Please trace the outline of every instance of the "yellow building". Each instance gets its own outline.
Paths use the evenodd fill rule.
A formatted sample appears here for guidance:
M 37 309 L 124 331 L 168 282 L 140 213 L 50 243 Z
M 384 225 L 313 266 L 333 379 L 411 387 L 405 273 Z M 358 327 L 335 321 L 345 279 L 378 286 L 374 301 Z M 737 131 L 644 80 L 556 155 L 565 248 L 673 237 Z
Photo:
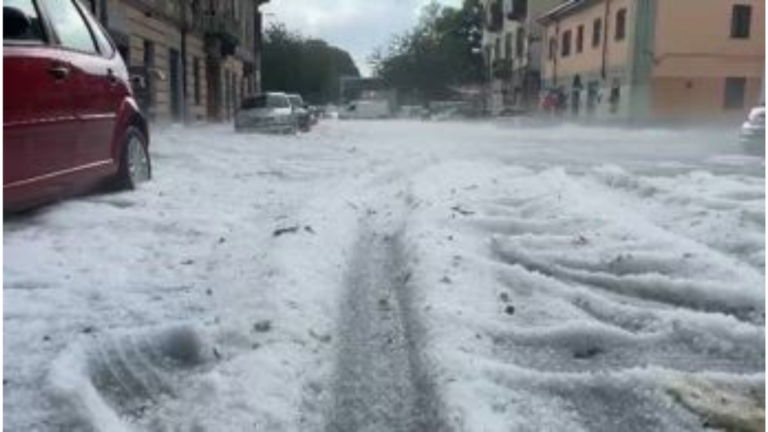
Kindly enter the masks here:
M 762 101 L 765 53 L 765 0 L 570 0 L 541 16 L 538 21 L 545 27 L 546 46 L 543 62 L 543 88 L 562 88 L 567 96 L 569 111 L 574 114 L 622 119 L 675 120 L 693 119 L 712 120 L 744 115 L 746 110 Z

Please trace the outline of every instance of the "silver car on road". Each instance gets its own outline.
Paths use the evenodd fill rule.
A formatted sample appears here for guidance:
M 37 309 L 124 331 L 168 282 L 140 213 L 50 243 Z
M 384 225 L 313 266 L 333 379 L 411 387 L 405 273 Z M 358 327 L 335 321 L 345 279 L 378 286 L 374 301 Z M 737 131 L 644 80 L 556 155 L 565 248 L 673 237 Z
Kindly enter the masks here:
M 297 119 L 293 112 L 292 107 L 287 95 L 285 93 L 271 92 L 255 96 L 245 98 L 242 103 L 240 109 L 235 118 L 235 130 L 239 132 L 250 131 L 255 131 L 269 133 L 280 133 L 293 134 L 297 132 L 299 127 Z

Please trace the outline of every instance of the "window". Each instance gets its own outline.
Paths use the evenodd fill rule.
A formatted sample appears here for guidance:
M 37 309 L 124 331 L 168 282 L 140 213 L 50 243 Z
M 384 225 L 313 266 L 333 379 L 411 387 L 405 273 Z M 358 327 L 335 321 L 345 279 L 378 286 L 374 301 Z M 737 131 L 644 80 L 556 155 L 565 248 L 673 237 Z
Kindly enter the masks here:
M 521 58 L 524 56 L 525 44 L 525 31 L 523 27 L 518 27 L 516 34 L 516 57 Z
M 576 43 L 576 52 L 580 54 L 583 50 L 584 29 L 584 25 L 580 25 L 577 30 Z
M 100 51 L 102 55 L 109 58 L 114 55 L 115 50 L 112 44 L 106 35 L 102 27 L 97 23 L 91 21 L 94 36 L 98 45 Z
M 549 58 L 550 60 L 554 60 L 556 55 L 557 49 L 557 40 L 554 36 L 549 39 L 549 46 L 548 50 L 549 54 Z
M 145 67 L 149 69 L 153 68 L 155 63 L 155 46 L 153 42 L 148 40 L 144 40 L 143 46 L 144 50 L 143 55 L 143 62 Z
M 494 59 L 499 59 L 501 56 L 501 39 L 497 38 L 496 37 L 494 48 Z
M 201 63 L 199 57 L 193 57 L 193 68 L 194 90 L 194 97 L 195 105 L 201 105 L 201 75 L 200 71 Z
M 96 53 L 97 51 L 95 43 L 90 30 L 86 24 L 80 12 L 72 1 L 54 0 L 44 0 L 45 8 L 48 12 L 48 16 L 52 27 L 57 36 L 61 46 L 71 49 L 88 53 Z
M 4 31 L 4 40 L 6 38 L 18 41 L 43 41 L 44 39 L 42 28 L 40 22 L 39 15 L 32 0 L 3 0 L 3 8 L 12 7 L 17 9 L 24 13 L 29 19 L 32 25 L 24 34 L 16 35 L 12 38 L 8 38 L 5 34 L 5 28 Z
M 731 38 L 742 39 L 746 39 L 750 37 L 751 29 L 751 22 L 752 8 L 748 5 L 734 5 L 732 10 L 731 31 Z
M 626 21 L 627 9 L 620 9 L 616 14 L 616 18 L 615 41 L 624 41 L 626 34 Z
M 595 48 L 600 46 L 602 38 L 602 30 L 603 28 L 602 19 L 597 19 L 593 22 L 592 43 L 592 47 Z
M 268 106 L 274 108 L 290 108 L 290 103 L 287 97 L 282 95 L 268 95 Z
M 561 55 L 562 57 L 566 57 L 570 55 L 571 51 L 571 46 L 572 32 L 569 30 L 563 33 L 562 38 Z
M 730 77 L 725 79 L 724 109 L 743 109 L 744 107 L 746 96 L 746 78 L 740 77 Z
M 261 96 L 245 98 L 241 105 L 241 109 L 244 110 L 256 109 L 263 108 L 267 108 L 268 104 L 268 97 L 263 95 Z
M 509 33 L 507 33 L 505 39 L 505 57 L 506 59 L 510 59 L 512 58 L 513 46 L 513 34 Z

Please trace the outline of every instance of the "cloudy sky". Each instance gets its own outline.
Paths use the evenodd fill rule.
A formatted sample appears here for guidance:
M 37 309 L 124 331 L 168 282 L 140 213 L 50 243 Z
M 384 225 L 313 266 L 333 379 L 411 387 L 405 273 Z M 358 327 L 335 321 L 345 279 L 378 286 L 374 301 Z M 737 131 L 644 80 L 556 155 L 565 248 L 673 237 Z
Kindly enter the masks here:
M 321 38 L 351 53 L 362 73 L 367 75 L 371 70 L 366 60 L 375 48 L 386 44 L 393 35 L 402 33 L 416 23 L 421 6 L 428 0 L 272 0 L 261 9 L 266 13 L 265 20 L 267 24 L 278 21 L 284 23 L 291 29 L 308 36 Z M 440 0 L 443 4 L 458 5 L 461 0 Z

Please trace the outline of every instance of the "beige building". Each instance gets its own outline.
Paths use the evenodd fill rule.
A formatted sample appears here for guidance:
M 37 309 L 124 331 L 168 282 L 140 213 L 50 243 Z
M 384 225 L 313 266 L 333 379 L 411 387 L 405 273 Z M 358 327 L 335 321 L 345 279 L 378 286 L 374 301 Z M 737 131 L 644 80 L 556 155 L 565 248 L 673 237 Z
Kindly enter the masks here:
M 140 105 L 150 119 L 157 122 L 224 121 L 232 118 L 243 96 L 258 91 L 260 86 L 258 56 L 261 16 L 258 9 L 263 0 L 88 0 L 92 10 L 110 32 L 133 75 L 142 77 L 143 84 L 135 88 Z
M 745 111 L 762 100 L 765 53 L 765 0 L 592 0 L 571 0 L 547 12 L 537 20 L 545 27 L 546 48 L 543 53 L 543 84 L 545 88 L 562 88 L 567 96 L 569 112 L 578 115 L 592 115 L 600 117 L 659 120 L 718 119 L 743 115 Z

